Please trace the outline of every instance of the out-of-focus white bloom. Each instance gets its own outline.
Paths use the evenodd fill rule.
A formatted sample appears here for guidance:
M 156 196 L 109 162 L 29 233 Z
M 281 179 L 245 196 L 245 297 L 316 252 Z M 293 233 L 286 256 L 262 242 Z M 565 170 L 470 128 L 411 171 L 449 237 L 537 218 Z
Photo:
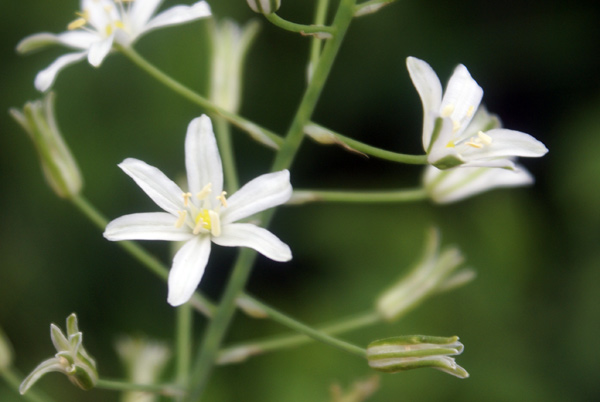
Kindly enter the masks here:
M 236 247 L 250 247 L 269 258 L 281 262 L 290 260 L 292 256 L 290 248 L 268 230 L 249 223 L 235 223 L 240 220 L 286 202 L 293 193 L 287 170 L 262 175 L 249 182 L 229 198 L 225 200 L 222 165 L 210 119 L 204 115 L 189 123 L 185 144 L 186 166 L 189 192 L 185 192 L 156 168 L 136 159 L 128 158 L 118 166 L 135 181 L 157 205 L 167 212 L 143 213 L 126 215 L 114 220 L 107 225 L 104 236 L 111 241 L 130 240 L 151 240 L 186 241 L 176 253 L 169 276 L 168 285 L 169 289 L 168 302 L 175 307 L 189 300 L 203 276 L 210 252 L 212 242 L 221 246 Z
M 35 87 L 41 91 L 45 91 L 51 87 L 58 73 L 64 68 L 87 57 L 90 64 L 95 67 L 99 66 L 110 51 L 115 43 L 125 46 L 131 46 L 140 36 L 154 29 L 185 23 L 212 15 L 209 6 L 205 1 L 200 1 L 192 5 L 178 5 L 170 8 L 153 17 L 163 0 L 80 0 L 81 11 L 77 13 L 78 18 L 68 25 L 68 31 L 60 34 L 54 34 L 45 32 L 32 35 L 25 38 L 17 45 L 17 52 L 26 53 L 51 45 L 62 45 L 77 51 L 61 56 L 53 62 L 50 66 L 38 73 L 35 79 Z
M 98 375 L 95 362 L 86 351 L 82 344 L 83 340 L 83 334 L 78 330 L 77 316 L 73 313 L 67 319 L 67 333 L 66 337 L 57 325 L 51 324 L 51 339 L 57 351 L 55 356 L 41 363 L 25 378 L 20 387 L 20 393 L 23 394 L 39 379 L 47 373 L 55 371 L 61 372 L 66 375 L 71 382 L 84 390 L 88 390 L 94 387 L 98 380 Z
M 12 346 L 7 336 L 6 336 L 3 331 L 0 327 L 0 376 L 2 371 L 6 369 L 12 365 L 13 357 L 13 351 Z
M 281 4 L 281 0 L 247 0 L 248 5 L 254 12 L 262 14 L 270 14 L 276 12 L 279 8 Z
M 442 97 L 442 87 L 439 79 L 428 63 L 410 56 L 407 60 L 407 67 L 412 81 L 420 96 L 424 110 L 423 133 L 423 146 L 428 156 L 428 162 L 440 169 L 446 169 L 458 166 L 471 167 L 492 167 L 514 169 L 514 157 L 541 157 L 548 151 L 544 144 L 527 134 L 517 131 L 500 128 L 486 128 L 489 121 L 487 112 L 479 106 L 484 92 L 469 73 L 464 65 L 457 66 Z

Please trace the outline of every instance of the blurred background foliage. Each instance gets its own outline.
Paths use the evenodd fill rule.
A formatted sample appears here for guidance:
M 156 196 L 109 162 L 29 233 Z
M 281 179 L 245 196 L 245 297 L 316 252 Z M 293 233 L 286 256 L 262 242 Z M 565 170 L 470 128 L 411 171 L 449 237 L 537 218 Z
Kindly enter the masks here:
M 303 321 L 318 324 L 370 308 L 377 295 L 417 260 L 428 226 L 440 226 L 444 242 L 458 244 L 478 274 L 476 281 L 460 290 L 433 298 L 398 322 L 349 333 L 343 337 L 362 346 L 377 338 L 401 334 L 459 335 L 467 348 L 457 361 L 472 374 L 465 382 L 436 371 L 424 370 L 384 376 L 372 401 L 588 401 L 600 399 L 600 348 L 594 343 L 600 334 L 600 157 L 600 90 L 597 24 L 600 8 L 581 1 L 431 1 L 400 0 L 376 14 L 354 21 L 316 111 L 314 120 L 354 138 L 398 152 L 420 153 L 421 105 L 404 66 L 409 54 L 429 61 L 445 83 L 457 63 L 464 63 L 485 91 L 484 101 L 490 110 L 500 115 L 507 127 L 530 133 L 547 145 L 551 153 L 539 160 L 522 161 L 538 178 L 533 188 L 493 191 L 457 204 L 439 207 L 426 202 L 403 205 L 315 205 L 281 208 L 272 229 L 294 249 L 294 261 L 283 266 L 260 257 L 249 284 L 250 292 Z M 27 373 L 53 352 L 48 334 L 50 321 L 62 326 L 67 315 L 77 311 L 88 349 L 99 361 L 100 374 L 106 378 L 124 375 L 112 345 L 119 334 L 139 334 L 171 340 L 174 311 L 166 302 L 166 286 L 113 244 L 104 240 L 98 230 L 46 186 L 29 140 L 5 111 L 41 96 L 33 87 L 33 76 L 65 50 L 56 48 L 25 57 L 16 56 L 14 46 L 24 36 L 41 31 L 62 32 L 78 6 L 76 0 L 34 1 L 1 1 L 0 134 L 0 214 L 0 325 L 15 345 L 17 369 Z M 203 112 L 147 77 L 117 53 L 96 70 L 82 62 L 62 71 L 55 85 L 59 124 L 86 177 L 85 195 L 109 217 L 157 208 L 115 165 L 125 157 L 136 157 L 161 168 L 170 176 L 183 173 L 183 140 L 188 122 Z M 345 387 L 372 374 L 363 361 L 319 344 L 257 357 L 244 364 L 217 368 L 206 399 L 213 401 L 329 401 L 329 387 L 336 382 Z M 274 28 L 263 20 L 261 33 L 248 57 L 241 114 L 281 134 L 286 130 L 304 88 L 309 39 Z M 296 188 L 404 188 L 418 184 L 422 168 L 387 163 L 306 141 L 293 168 L 292 182 Z M 136 46 L 139 52 L 174 77 L 205 94 L 208 62 L 205 21 L 148 34 Z M 242 183 L 269 169 L 273 152 L 250 141 L 244 133 L 234 132 Z M 62 401 L 117 401 L 118 395 L 101 389 L 83 393 L 57 374 L 48 376 L 35 386 Z M 218 298 L 236 251 L 217 247 L 200 288 Z M 275 323 L 249 319 L 238 313 L 227 340 L 231 342 L 287 331 Z M 211 1 L 215 16 L 243 22 L 256 17 L 241 0 Z M 280 15 L 299 22 L 311 21 L 314 0 L 284 0 Z M 143 245 L 168 262 L 168 245 L 148 242 Z M 0 401 L 22 400 L 0 382 Z M 196 320 L 199 335 L 205 319 Z

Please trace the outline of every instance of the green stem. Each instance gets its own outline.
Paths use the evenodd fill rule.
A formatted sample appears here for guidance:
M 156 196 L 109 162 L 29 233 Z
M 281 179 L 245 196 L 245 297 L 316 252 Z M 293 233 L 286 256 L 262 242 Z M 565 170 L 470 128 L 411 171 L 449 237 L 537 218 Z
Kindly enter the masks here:
M 312 38 L 309 59 L 308 71 L 307 73 L 308 77 L 308 81 L 310 81 L 312 77 L 314 67 L 317 65 L 320 55 L 322 47 L 322 40 L 316 37 Z M 323 25 L 325 22 L 328 7 L 329 3 L 329 0 L 319 0 L 316 8 L 314 21 L 316 25 Z
M 305 127 L 305 132 L 318 142 L 325 144 L 338 144 L 347 148 L 351 151 L 357 152 L 382 159 L 395 162 L 409 164 L 427 164 L 427 155 L 412 155 L 393 152 L 374 147 L 348 137 L 321 126 L 315 123 L 311 123 Z
M 113 380 L 99 379 L 95 387 L 95 388 L 102 389 L 120 391 L 135 391 L 148 392 L 166 396 L 179 396 L 184 394 L 184 390 L 172 384 L 134 384 L 121 381 Z
M 0 370 L 0 377 L 4 379 L 8 386 L 15 390 L 16 393 L 19 393 L 19 388 L 23 378 L 15 369 L 10 367 Z M 24 399 L 33 402 L 54 402 L 52 398 L 35 391 L 36 390 L 29 389 L 26 393 L 21 396 Z
M 265 14 L 266 19 L 275 25 L 279 27 L 289 31 L 301 33 L 303 35 L 315 35 L 315 36 L 323 39 L 330 38 L 335 34 L 335 27 L 331 27 L 320 25 L 305 25 L 301 24 L 293 23 L 284 19 L 280 17 L 274 13 L 269 14 Z
M 295 190 L 291 200 L 288 204 L 302 204 L 310 202 L 332 202 L 355 203 L 386 203 L 409 202 L 420 201 L 428 198 L 427 192 L 422 188 L 393 191 L 369 192 L 347 191 L 329 191 L 307 190 Z
M 221 118 L 214 119 L 214 121 L 216 128 L 217 139 L 222 160 L 226 186 L 226 188 L 229 194 L 233 194 L 239 188 L 239 184 L 232 143 L 230 126 L 227 121 Z
M 177 333 L 176 338 L 176 354 L 177 358 L 176 365 L 176 383 L 183 387 L 187 386 L 188 377 L 190 368 L 192 349 L 192 322 L 193 318 L 191 305 L 188 302 L 177 308 L 177 324 L 176 329 Z
M 312 333 L 308 333 L 304 330 L 309 327 L 299 323 L 295 323 L 293 328 L 306 335 L 298 334 L 282 335 L 235 345 L 220 350 L 218 360 L 219 364 L 237 363 L 245 360 L 249 357 L 273 351 L 295 347 L 308 343 L 312 340 L 322 341 L 329 344 L 329 342 L 322 337 L 326 334 L 330 336 L 347 332 L 377 323 L 381 321 L 381 317 L 377 312 L 369 311 L 368 312 L 341 320 L 335 323 L 315 328 Z M 358 349 L 355 347 L 348 352 L 355 353 Z
M 163 84 L 175 92 L 206 110 L 206 112 L 214 116 L 221 117 L 242 130 L 247 132 L 254 139 L 276 150 L 283 140 L 278 135 L 250 121 L 215 104 L 172 78 L 147 61 L 132 48 L 118 45 L 116 45 L 120 51 L 136 65 Z

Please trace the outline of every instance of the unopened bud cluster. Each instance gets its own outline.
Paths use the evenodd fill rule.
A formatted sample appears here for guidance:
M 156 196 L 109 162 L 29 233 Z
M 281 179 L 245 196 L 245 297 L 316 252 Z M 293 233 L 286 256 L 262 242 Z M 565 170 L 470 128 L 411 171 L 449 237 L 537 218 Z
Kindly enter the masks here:
M 254 12 L 262 14 L 271 14 L 277 11 L 281 4 L 281 0 L 247 0 L 248 5 Z

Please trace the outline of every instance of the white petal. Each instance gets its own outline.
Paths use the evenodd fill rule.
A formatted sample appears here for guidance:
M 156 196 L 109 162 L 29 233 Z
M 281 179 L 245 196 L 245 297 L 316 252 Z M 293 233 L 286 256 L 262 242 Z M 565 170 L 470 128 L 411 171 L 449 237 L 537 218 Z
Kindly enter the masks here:
M 164 210 L 176 216 L 177 212 L 185 209 L 183 202 L 183 192 L 178 185 L 168 178 L 158 169 L 139 160 L 131 158 L 127 158 L 118 166 L 135 181 L 138 186 L 160 207 Z
M 98 35 L 89 32 L 77 30 L 79 31 L 68 31 L 57 35 L 50 33 L 40 33 L 28 36 L 19 42 L 16 49 L 20 53 L 27 53 L 35 51 L 51 45 L 62 45 L 77 49 L 88 49 L 92 43 L 98 40 Z
M 203 275 L 210 253 L 211 244 L 210 240 L 210 236 L 195 236 L 186 243 L 176 254 L 173 261 L 173 265 L 170 271 L 168 281 L 168 303 L 175 307 L 188 301 L 196 289 Z
M 530 173 L 521 166 L 515 171 L 503 169 L 491 168 L 467 168 L 463 167 L 442 171 L 431 166 L 427 168 L 424 181 L 427 190 L 434 201 L 438 203 L 451 203 L 474 195 L 482 192 L 497 188 L 506 187 L 516 187 L 532 184 L 534 180 Z
M 436 116 L 439 112 L 442 99 L 442 87 L 438 77 L 430 65 L 422 60 L 412 57 L 408 57 L 406 63 L 412 81 L 421 99 L 423 107 L 423 146 L 426 151 L 430 142 Z
M 143 29 L 143 32 L 147 32 L 154 29 L 172 25 L 187 23 L 198 19 L 207 17 L 211 15 L 211 11 L 209 6 L 205 1 L 200 1 L 190 6 L 184 5 L 175 6 L 166 10 L 155 17 L 146 24 Z
M 212 241 L 216 244 L 229 247 L 248 247 L 275 261 L 282 262 L 288 261 L 292 259 L 292 254 L 290 248 L 278 238 L 269 231 L 265 229 L 252 224 L 242 223 L 233 223 L 222 226 L 222 232 L 221 236 L 212 238 Z
M 112 0 L 85 0 L 81 2 L 82 7 L 81 10 L 85 10 L 87 14 L 87 21 L 96 31 L 104 35 L 107 30 L 107 26 L 112 25 L 113 22 L 119 20 L 120 14 L 117 7 Z
M 88 55 L 88 61 L 93 67 L 98 67 L 111 50 L 114 38 L 114 35 L 110 35 L 110 36 L 97 42 L 93 43 L 90 47 Z
M 64 68 L 69 65 L 79 61 L 87 55 L 87 52 L 82 52 L 80 53 L 69 53 L 58 58 L 49 66 L 45 69 L 39 72 L 36 77 L 34 83 L 35 87 L 40 91 L 44 92 L 50 88 L 54 82 L 58 73 Z
M 144 0 L 140 1 L 134 1 L 129 15 L 130 21 L 135 33 L 140 33 L 151 17 L 156 11 L 162 2 L 162 0 Z
M 460 136 L 455 139 L 457 143 L 467 138 L 476 136 L 479 131 L 485 132 L 492 129 L 499 128 L 501 124 L 497 116 L 490 114 L 484 106 L 481 104 L 479 108 L 468 125 L 464 130 Z
M 223 185 L 223 175 L 221 159 L 219 153 L 210 118 L 205 115 L 203 115 L 191 121 L 188 127 L 185 142 L 185 155 L 188 185 L 189 190 L 193 194 L 200 192 L 205 185 L 212 182 L 212 193 L 216 196 L 220 195 Z
M 451 108 L 452 112 L 449 116 L 452 120 L 460 125 L 459 132 L 466 128 L 473 117 L 474 113 L 478 108 L 483 95 L 483 90 L 471 76 L 467 69 L 464 65 L 458 65 L 450 79 L 442 100 L 440 111 L 442 114 L 446 108 Z
M 458 155 L 456 148 L 450 145 L 453 143 L 453 132 L 452 134 L 453 126 L 452 121 L 448 118 L 443 118 L 441 121 L 441 127 L 438 135 L 434 142 L 428 155 L 428 162 L 433 164 L 442 159 L 449 156 L 453 156 L 459 159 L 461 159 Z
M 178 229 L 175 225 L 178 218 L 168 213 L 158 212 L 153 213 L 139 213 L 122 216 L 112 221 L 107 225 L 104 233 L 104 237 L 111 241 L 130 240 L 153 240 L 176 241 L 185 241 L 194 236 L 186 225 Z
M 514 162 L 512 157 L 502 157 L 504 158 L 490 159 L 476 159 L 470 160 L 461 165 L 460 167 L 490 167 L 503 169 L 510 170 L 516 170 L 516 166 Z
M 221 209 L 221 222 L 226 224 L 237 221 L 269 208 L 285 203 L 291 197 L 292 191 L 292 187 L 290 183 L 288 170 L 281 171 L 262 175 L 249 182 L 240 189 L 227 200 L 227 207 Z
M 464 150 L 461 150 L 461 154 L 468 160 L 494 158 L 511 156 L 532 157 L 541 157 L 549 151 L 544 144 L 528 134 L 517 131 L 505 129 L 494 129 L 486 132 L 485 134 L 492 138 L 492 142 L 488 145 L 486 145 L 482 148 L 475 148 L 466 146 Z
M 55 371 L 64 372 L 65 370 L 59 359 L 59 358 L 54 357 L 40 363 L 25 379 L 24 379 L 19 388 L 19 393 L 23 394 L 36 382 L 44 375 L 47 373 Z

